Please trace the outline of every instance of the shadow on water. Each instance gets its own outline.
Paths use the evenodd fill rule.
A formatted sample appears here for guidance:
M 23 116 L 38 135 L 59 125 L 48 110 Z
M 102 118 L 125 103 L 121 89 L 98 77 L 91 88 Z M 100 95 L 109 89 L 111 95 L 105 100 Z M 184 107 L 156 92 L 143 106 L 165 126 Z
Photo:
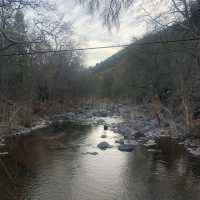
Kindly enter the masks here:
M 165 141 L 162 145 L 162 153 L 149 152 L 142 146 L 138 147 L 134 152 L 128 153 L 118 151 L 117 147 L 115 143 L 116 134 L 108 131 L 104 132 L 102 126 L 90 126 L 73 124 L 69 123 L 59 134 L 49 130 L 45 132 L 41 132 L 28 136 L 19 137 L 10 141 L 10 156 L 4 160 L 12 176 L 15 183 L 8 179 L 3 170 L 0 171 L 0 189 L 1 193 L 0 200 L 16 199 L 45 200 L 81 200 L 122 200 L 186 200 L 199 200 L 200 192 L 200 162 L 187 157 L 182 147 L 178 145 L 173 140 Z M 106 140 L 115 147 L 102 152 L 96 147 L 97 143 Z M 86 154 L 85 152 L 98 152 L 97 156 Z M 108 137 L 100 138 L 103 133 Z

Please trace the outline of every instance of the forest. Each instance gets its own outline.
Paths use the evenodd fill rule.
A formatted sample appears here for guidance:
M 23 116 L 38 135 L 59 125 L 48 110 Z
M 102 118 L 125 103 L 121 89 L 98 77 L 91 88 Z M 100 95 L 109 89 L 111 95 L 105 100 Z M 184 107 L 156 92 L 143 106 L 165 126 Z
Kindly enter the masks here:
M 1 3 L 1 9 L 0 60 L 0 102 L 2 122 L 17 120 L 16 115 L 19 115 L 19 120 L 22 126 L 31 126 L 32 115 L 40 113 L 51 112 L 61 112 L 57 105 L 66 103 L 69 104 L 87 93 L 87 84 L 82 84 L 86 78 L 87 71 L 82 64 L 82 56 L 80 52 L 70 51 L 62 52 L 63 49 L 70 49 L 75 47 L 77 42 L 73 38 L 73 33 L 71 24 L 64 21 L 56 15 L 55 6 L 44 1 L 26 0 L 18 1 L 8 0 Z M 33 13 L 29 20 L 24 18 L 28 11 Z M 49 18 L 49 15 L 55 17 Z
M 161 21 L 155 20 L 152 19 L 154 24 L 159 25 L 156 29 L 134 42 L 129 46 L 101 63 L 97 64 L 92 70 L 93 76 L 92 78 L 95 83 L 95 94 L 100 97 L 106 97 L 113 100 L 120 99 L 127 99 L 134 104 L 147 104 L 152 102 L 152 98 L 157 95 L 161 101 L 163 106 L 167 108 L 170 112 L 173 119 L 177 119 L 187 126 L 190 131 L 194 129 L 198 132 L 195 128 L 199 126 L 198 120 L 200 116 L 200 95 L 199 91 L 200 85 L 200 71 L 199 48 L 199 44 L 198 37 L 200 29 L 200 8 L 199 1 L 192 1 L 187 8 L 188 8 L 188 18 L 180 22 L 177 21 L 171 25 L 164 26 Z
M 200 0 L 79 0 L 70 1 L 64 0 L 0 0 L 0 200 L 34 200 L 38 199 L 47 200 L 102 200 L 157 200 L 199 200 L 200 192 L 200 42 Z M 135 31 L 139 33 L 137 37 L 133 34 L 129 43 L 121 43 L 120 38 L 127 39 L 126 31 Z M 88 58 L 97 63 L 92 66 L 87 65 Z M 122 26 L 125 21 L 128 26 Z
M 63 51 L 61 50 L 72 49 L 78 46 L 78 41 L 73 40 L 73 25 L 56 16 L 55 8 L 49 2 L 39 1 L 32 1 L 23 0 L 18 2 L 9 0 L 1 3 L 1 40 L 0 57 L 1 61 L 0 72 L 1 77 L 0 85 L 2 121 L 9 117 L 6 113 L 14 112 L 19 110 L 22 125 L 30 126 L 33 114 L 43 113 L 62 112 L 63 106 L 66 108 L 86 100 L 87 99 L 102 99 L 106 98 L 115 101 L 126 99 L 135 104 L 141 104 L 150 103 L 153 96 L 158 95 L 162 102 L 170 111 L 174 116 L 179 117 L 190 127 L 193 119 L 198 118 L 200 114 L 200 107 L 199 103 L 200 97 L 199 89 L 200 85 L 200 66 L 199 43 L 198 36 L 200 32 L 200 8 L 199 1 L 193 1 L 187 4 L 183 1 L 177 2 L 173 1 L 173 12 L 182 15 L 181 20 L 172 21 L 167 23 L 167 25 L 163 24 L 161 17 L 155 19 L 149 15 L 155 28 L 140 39 L 138 39 L 115 55 L 91 68 L 85 68 L 83 62 L 84 56 L 83 52 L 77 51 Z M 117 1 L 110 5 L 114 7 L 106 12 L 99 5 L 99 1 L 89 1 L 83 2 L 78 2 L 90 7 L 93 12 L 104 12 L 103 23 L 109 27 L 114 26 L 118 23 L 120 12 L 120 6 L 124 2 Z M 35 13 L 30 19 L 24 19 L 27 11 Z M 129 7 L 132 2 L 126 0 L 124 7 Z M 54 15 L 56 18 L 48 18 L 49 15 Z

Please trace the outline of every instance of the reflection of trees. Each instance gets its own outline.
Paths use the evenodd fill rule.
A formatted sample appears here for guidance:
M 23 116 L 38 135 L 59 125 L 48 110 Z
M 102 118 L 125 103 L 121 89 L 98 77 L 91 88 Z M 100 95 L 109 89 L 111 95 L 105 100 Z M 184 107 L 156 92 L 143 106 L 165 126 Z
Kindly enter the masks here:
M 50 130 L 48 129 L 47 131 L 35 133 L 32 135 L 23 136 L 11 139 L 9 143 L 9 156 L 4 161 L 6 166 L 11 173 L 14 180 L 14 182 L 11 181 L 0 166 L 0 189 L 1 193 L 0 200 L 15 200 L 23 199 L 23 195 L 26 195 L 24 190 L 27 190 L 27 186 L 36 179 L 41 172 L 49 163 L 53 163 L 56 155 L 55 152 L 48 149 L 48 142 L 43 140 L 44 135 L 52 135 L 52 133 L 49 134 Z M 80 155 L 79 148 L 81 147 L 77 146 L 74 147 L 70 145 L 77 142 L 82 134 L 86 134 L 90 130 L 91 126 L 83 126 L 69 123 L 65 125 L 65 136 L 59 140 L 67 145 L 68 151 L 73 151 L 73 154 L 69 154 L 75 158 Z M 77 149 L 71 149 L 75 147 Z M 57 163 L 56 165 L 52 167 L 56 167 Z
M 199 171 L 198 173 L 199 162 L 190 163 L 185 156 L 181 150 L 180 153 L 174 153 L 177 152 L 176 147 L 170 149 L 168 153 L 161 154 L 159 153 L 155 153 L 151 154 L 144 151 L 136 151 L 134 158 L 130 157 L 128 162 L 129 168 L 126 173 L 126 177 L 128 177 L 128 181 L 126 190 L 128 194 L 129 200 L 131 197 L 135 197 L 135 199 L 146 199 L 150 200 L 161 199 L 193 199 L 197 200 L 200 193 L 200 191 L 193 188 L 192 183 L 197 182 L 196 189 L 199 185 L 198 181 Z M 196 173 L 194 173 L 196 169 Z

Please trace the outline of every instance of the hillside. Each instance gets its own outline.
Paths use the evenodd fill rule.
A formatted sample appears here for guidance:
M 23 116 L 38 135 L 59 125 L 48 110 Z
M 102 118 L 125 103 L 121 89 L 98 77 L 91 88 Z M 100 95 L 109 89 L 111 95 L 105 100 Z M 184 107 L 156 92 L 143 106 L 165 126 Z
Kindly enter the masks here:
M 144 103 L 151 102 L 151 100 L 155 95 L 159 96 L 163 104 L 169 108 L 174 114 L 184 114 L 187 106 L 191 111 L 191 113 L 195 113 L 199 109 L 200 93 L 198 89 L 200 86 L 200 66 L 198 48 L 198 41 L 187 41 L 187 39 L 194 37 L 191 33 L 184 30 L 178 25 L 174 25 L 161 31 L 149 34 L 96 66 L 92 71 L 96 85 L 96 95 L 114 99 L 127 98 L 131 101 L 137 103 Z M 174 41 L 179 40 L 176 42 L 162 43 L 162 41 Z M 184 108 L 183 101 L 187 105 Z M 186 39 L 186 41 L 178 41 Z M 157 42 L 154 45 L 153 42 Z

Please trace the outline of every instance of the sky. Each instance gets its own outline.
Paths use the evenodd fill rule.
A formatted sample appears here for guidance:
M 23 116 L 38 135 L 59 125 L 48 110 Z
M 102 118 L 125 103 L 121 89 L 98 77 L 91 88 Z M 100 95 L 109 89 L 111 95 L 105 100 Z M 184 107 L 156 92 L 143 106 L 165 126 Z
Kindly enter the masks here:
M 89 14 L 88 10 L 82 6 L 76 3 L 72 0 L 58 0 L 54 1 L 57 5 L 58 13 L 64 16 L 64 20 L 72 22 L 73 25 L 74 37 L 78 42 L 81 47 L 86 47 L 106 46 L 124 44 L 129 44 L 135 38 L 140 38 L 147 30 L 146 23 L 140 23 L 132 14 L 133 10 L 131 10 L 124 12 L 120 19 L 120 27 L 118 28 L 113 27 L 113 28 L 110 32 L 107 27 L 103 26 L 102 22 L 102 18 L 97 15 L 93 15 Z M 110 48 L 112 49 L 91 50 L 85 51 L 83 56 L 84 64 L 87 66 L 93 66 L 111 56 L 121 49 L 119 48 Z
M 129 44 L 136 39 L 140 39 L 144 34 L 153 30 L 152 25 L 147 18 L 143 8 L 145 8 L 151 16 L 156 16 L 163 12 L 166 8 L 166 2 L 169 0 L 156 0 L 152 1 L 146 0 L 139 0 L 134 2 L 136 2 L 133 7 L 132 7 L 127 10 L 123 11 L 120 16 L 120 28 L 113 27 L 110 32 L 107 27 L 103 26 L 103 20 L 101 16 L 100 17 L 97 11 L 93 16 L 89 13 L 87 8 L 76 2 L 79 0 L 48 0 L 49 2 L 55 4 L 57 9 L 56 14 L 62 17 L 66 22 L 70 22 L 72 24 L 73 34 L 73 38 L 77 45 L 75 46 L 78 48 L 86 48 L 104 46 L 108 46 L 124 44 Z M 84 65 L 87 67 L 94 66 L 104 60 L 121 50 L 120 48 L 108 48 L 110 49 L 93 50 L 83 51 L 83 57 Z M 35 15 L 29 11 L 26 15 L 27 19 L 28 19 Z M 50 17 L 54 18 L 53 13 Z M 156 9 L 157 6 L 160 9 Z
M 95 15 L 91 15 L 88 11 L 89 10 L 76 2 L 79 0 L 47 0 L 55 5 L 57 10 L 50 16 L 46 15 L 52 18 L 56 17 L 58 19 L 62 16 L 63 20 L 72 24 L 73 34 L 73 38 L 77 45 L 75 46 L 78 48 L 87 48 L 103 46 L 108 46 L 124 44 L 129 44 L 136 39 L 140 39 L 144 34 L 155 30 L 152 23 L 152 17 L 158 16 L 162 13 L 166 12 L 167 4 L 168 0 L 156 0 L 152 1 L 146 0 L 135 0 L 134 6 L 123 12 L 120 16 L 120 27 L 113 27 L 111 31 L 108 30 L 108 27 L 103 26 L 103 20 L 101 15 L 100 17 L 97 11 Z M 83 52 L 83 60 L 86 67 L 94 66 L 104 60 L 121 50 L 120 48 L 108 48 L 110 49 L 92 50 L 88 50 Z M 26 12 L 26 18 L 28 19 L 35 15 L 30 12 Z M 151 15 L 150 19 L 147 15 Z M 165 22 L 167 20 L 164 18 Z

